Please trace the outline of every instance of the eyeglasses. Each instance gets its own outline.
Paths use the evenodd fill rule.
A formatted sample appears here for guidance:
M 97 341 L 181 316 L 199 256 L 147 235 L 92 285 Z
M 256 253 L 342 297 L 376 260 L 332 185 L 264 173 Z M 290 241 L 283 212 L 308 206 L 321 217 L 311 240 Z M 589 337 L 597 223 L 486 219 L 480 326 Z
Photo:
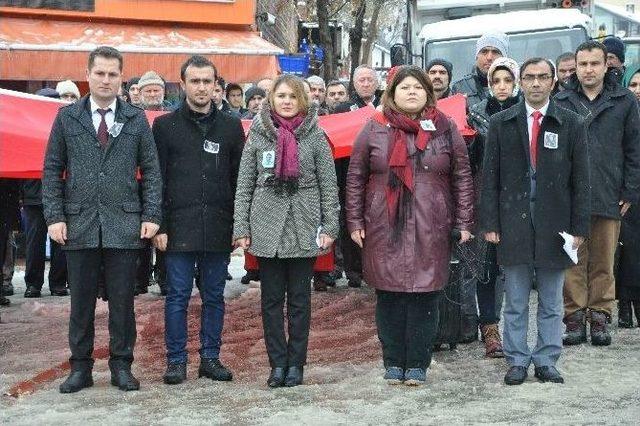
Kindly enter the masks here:
M 536 75 L 530 74 L 526 74 L 521 77 L 521 78 L 523 82 L 530 83 L 528 84 L 533 83 L 536 79 L 540 82 L 543 83 L 548 82 L 551 78 L 552 80 L 552 75 L 548 74 L 542 74 Z

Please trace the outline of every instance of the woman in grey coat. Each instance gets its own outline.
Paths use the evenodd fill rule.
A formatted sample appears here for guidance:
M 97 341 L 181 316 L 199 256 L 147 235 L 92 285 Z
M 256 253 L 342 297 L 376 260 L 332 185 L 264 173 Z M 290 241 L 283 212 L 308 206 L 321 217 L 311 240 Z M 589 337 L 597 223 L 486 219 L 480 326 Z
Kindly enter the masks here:
M 267 383 L 269 387 L 294 386 L 302 383 L 307 350 L 311 311 L 310 300 L 310 284 L 315 260 L 318 255 L 328 252 L 338 233 L 339 204 L 335 170 L 331 151 L 323 131 L 318 127 L 317 106 L 309 101 L 300 78 L 290 75 L 282 75 L 276 81 L 261 112 L 254 118 L 241 160 L 235 203 L 234 226 L 234 239 L 236 244 L 257 257 L 261 275 L 261 303 L 265 342 L 272 370 Z M 283 311 L 285 296 L 287 300 L 288 342 L 285 335 Z

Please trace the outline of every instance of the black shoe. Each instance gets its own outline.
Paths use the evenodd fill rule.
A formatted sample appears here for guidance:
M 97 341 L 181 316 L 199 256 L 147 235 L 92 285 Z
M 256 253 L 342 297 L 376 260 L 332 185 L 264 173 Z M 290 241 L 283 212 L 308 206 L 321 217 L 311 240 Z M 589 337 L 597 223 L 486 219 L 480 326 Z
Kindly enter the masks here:
M 527 372 L 527 368 L 520 366 L 513 366 L 509 368 L 509 369 L 504 378 L 505 384 L 510 385 L 519 385 L 523 383 L 526 379 L 528 374 Z
M 471 316 L 463 316 L 461 323 L 461 333 L 460 338 L 458 343 L 468 344 L 474 342 L 478 340 L 478 322 L 477 317 Z
M 85 388 L 93 386 L 93 382 L 92 375 L 91 371 L 84 371 L 81 370 L 77 371 L 72 371 L 65 381 L 59 386 L 59 393 L 74 393 L 79 391 Z
M 68 296 L 69 294 L 68 290 L 65 288 L 53 288 L 55 289 L 50 289 L 51 295 L 54 296 Z
M 302 384 L 303 380 L 303 367 L 288 367 L 284 383 L 284 386 L 289 387 L 294 387 Z
M 607 315 L 601 312 L 595 311 L 591 311 L 590 327 L 591 343 L 594 346 L 607 346 L 611 344 L 611 336 L 608 330 L 607 324 L 608 320 Z
M 362 285 L 362 279 L 359 277 L 355 276 L 348 279 L 348 286 L 352 288 L 360 288 Z
M 0 296 L 0 306 L 9 306 L 11 303 L 11 301 L 7 298 L 4 296 Z
M 247 285 L 252 281 L 259 281 L 259 272 L 256 270 L 248 270 L 245 276 L 242 277 L 240 281 L 243 284 Z
M 172 363 L 168 364 L 166 371 L 163 377 L 164 384 L 179 384 L 186 380 L 187 374 L 187 366 L 186 362 L 182 363 Z
M 313 287 L 316 292 L 326 292 L 327 290 L 327 284 L 324 280 L 317 276 L 314 276 L 313 281 Z
M 219 359 L 215 358 L 206 359 L 202 357 L 201 362 L 199 369 L 199 377 L 206 377 L 218 381 L 231 381 L 233 377 L 232 373 L 223 365 L 220 363 Z
M 535 374 L 534 372 L 535 377 L 539 379 L 539 381 L 544 382 L 560 383 L 564 383 L 564 379 L 559 372 L 554 366 L 543 366 L 541 367 L 535 367 Z
M 41 290 L 40 290 L 33 286 L 28 286 L 24 294 L 25 299 L 26 298 L 40 298 L 41 296 Z
M 121 391 L 130 391 L 139 390 L 140 384 L 138 380 L 134 377 L 129 369 L 120 369 L 111 372 L 111 385 L 118 387 Z
M 572 345 L 576 345 L 584 343 L 587 341 L 586 333 L 585 310 L 579 310 L 565 317 L 563 321 L 566 323 L 566 329 L 563 338 L 563 345 L 567 346 Z
M 284 386 L 285 382 L 285 373 L 286 369 L 282 367 L 274 367 L 271 371 L 270 375 L 267 381 L 267 385 L 272 388 L 280 387 Z
M 148 287 L 144 285 L 140 285 L 135 287 L 134 295 L 137 296 L 143 294 L 147 294 L 148 292 Z
M 632 303 L 630 300 L 618 300 L 618 328 L 633 328 Z
M 10 283 L 6 284 L 3 284 L 2 287 L 2 295 L 5 296 L 13 296 L 14 294 L 14 288 L 12 284 Z
M 637 323 L 638 323 L 638 327 L 640 327 L 640 301 L 633 301 L 632 304 L 633 304 L 633 308 Z

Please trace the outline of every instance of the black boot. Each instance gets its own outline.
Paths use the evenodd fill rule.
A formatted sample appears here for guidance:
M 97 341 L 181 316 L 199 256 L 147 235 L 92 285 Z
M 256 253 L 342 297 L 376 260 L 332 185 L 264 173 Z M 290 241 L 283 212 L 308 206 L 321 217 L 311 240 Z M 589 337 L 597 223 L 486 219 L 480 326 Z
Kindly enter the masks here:
M 632 307 L 632 303 L 630 300 L 622 299 L 618 301 L 618 328 L 633 328 Z
M 179 384 L 186 380 L 187 374 L 187 367 L 186 362 L 182 363 L 172 363 L 168 364 L 167 369 L 163 377 L 164 384 Z
M 274 367 L 271 371 L 270 375 L 267 381 L 267 385 L 272 388 L 284 386 L 285 380 L 285 376 L 286 368 L 282 367 Z
M 287 371 L 284 383 L 285 387 L 292 387 L 300 385 L 303 383 L 303 367 L 297 367 L 289 367 Z
M 79 391 L 85 388 L 93 386 L 92 374 L 91 370 L 75 370 L 77 371 L 72 371 L 65 381 L 60 385 L 59 389 L 60 393 L 74 393 Z
M 199 369 L 199 377 L 206 377 L 218 381 L 231 381 L 233 377 L 232 373 L 225 366 L 220 363 L 219 359 L 215 358 L 202 358 L 201 363 Z
M 640 301 L 633 301 L 632 303 L 637 323 L 638 323 L 638 327 L 640 327 Z
M 585 310 L 579 310 L 565 317 L 563 321 L 566 323 L 566 330 L 563 339 L 563 345 L 567 346 L 570 345 L 575 345 L 587 342 L 586 333 Z
M 124 368 L 120 369 L 111 371 L 111 385 L 118 387 L 121 391 L 130 391 L 139 390 L 140 384 L 138 380 L 132 374 L 129 368 Z

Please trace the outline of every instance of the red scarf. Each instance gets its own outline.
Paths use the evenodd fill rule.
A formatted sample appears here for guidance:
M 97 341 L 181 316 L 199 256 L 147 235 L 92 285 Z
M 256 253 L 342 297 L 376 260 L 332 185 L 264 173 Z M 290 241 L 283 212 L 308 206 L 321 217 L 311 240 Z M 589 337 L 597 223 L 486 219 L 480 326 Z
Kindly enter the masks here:
M 420 118 L 412 119 L 399 112 L 385 108 L 384 116 L 392 130 L 389 148 L 389 179 L 386 191 L 386 200 L 390 225 L 393 229 L 393 235 L 397 237 L 403 228 L 410 211 L 414 189 L 413 172 L 413 166 L 409 156 L 407 144 L 407 134 L 415 135 L 414 143 L 419 159 L 436 131 L 425 131 L 419 122 L 430 119 L 439 135 L 444 128 L 443 115 L 436 108 L 428 108 Z

